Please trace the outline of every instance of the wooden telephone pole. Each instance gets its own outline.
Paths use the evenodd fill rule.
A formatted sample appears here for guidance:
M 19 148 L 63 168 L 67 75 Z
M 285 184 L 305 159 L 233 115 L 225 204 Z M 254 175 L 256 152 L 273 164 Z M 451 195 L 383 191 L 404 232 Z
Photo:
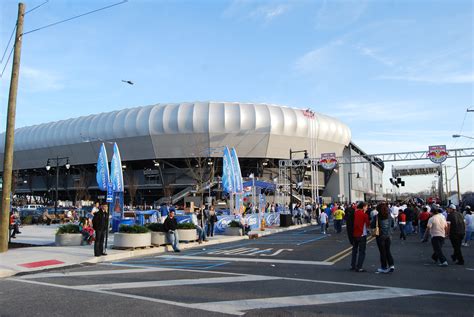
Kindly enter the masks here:
M 9 227 L 9 215 L 11 207 L 11 190 L 13 161 L 14 139 L 15 120 L 16 112 L 16 106 L 18 86 L 20 65 L 21 50 L 25 9 L 25 5 L 23 3 L 19 3 L 18 14 L 14 47 L 13 63 L 12 70 L 8 102 L 7 123 L 5 138 L 3 173 L 2 201 L 0 215 L 0 253 L 8 251 Z

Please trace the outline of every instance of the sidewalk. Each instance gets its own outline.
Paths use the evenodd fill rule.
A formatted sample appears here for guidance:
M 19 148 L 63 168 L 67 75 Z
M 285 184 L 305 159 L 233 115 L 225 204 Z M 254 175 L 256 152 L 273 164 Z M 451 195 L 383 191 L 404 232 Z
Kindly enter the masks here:
M 10 249 L 6 253 L 0 254 L 0 278 L 8 277 L 21 273 L 25 273 L 86 263 L 97 263 L 109 261 L 115 261 L 128 258 L 142 256 L 157 254 L 167 252 L 172 252 L 171 246 L 163 246 L 144 249 L 138 249 L 133 251 L 112 249 L 113 243 L 113 234 L 109 234 L 107 256 L 93 257 L 93 245 L 60 247 L 54 245 L 55 233 L 58 225 L 45 226 L 39 225 L 22 226 L 21 233 L 11 242 L 30 244 L 39 246 L 22 248 Z M 248 236 L 230 236 L 218 235 L 213 237 L 209 237 L 209 242 L 201 244 L 194 242 L 180 244 L 182 250 L 193 248 L 203 248 L 212 245 L 248 239 Z M 310 225 L 308 223 L 303 225 L 297 225 L 285 228 L 278 227 L 274 228 L 266 228 L 265 231 L 251 231 L 249 235 L 254 235 L 263 236 L 285 231 L 299 229 Z

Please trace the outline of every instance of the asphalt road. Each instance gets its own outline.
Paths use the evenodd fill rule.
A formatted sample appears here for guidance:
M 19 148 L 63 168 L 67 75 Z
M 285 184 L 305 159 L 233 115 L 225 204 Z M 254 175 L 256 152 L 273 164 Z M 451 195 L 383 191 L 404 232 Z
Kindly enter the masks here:
M 444 268 L 434 265 L 430 258 L 432 250 L 429 243 L 421 244 L 417 236 L 409 236 L 406 241 L 400 241 L 395 231 L 392 248 L 396 269 L 392 274 L 375 274 L 379 264 L 379 254 L 374 240 L 368 244 L 364 273 L 349 272 L 350 252 L 345 251 L 349 246 L 345 233 L 321 235 L 317 225 L 251 240 L 246 240 L 207 248 L 205 244 L 200 247 L 183 252 L 131 259 L 124 261 L 56 270 L 0 280 L 0 316 L 131 316 L 220 316 L 224 314 L 260 316 L 474 316 L 474 246 L 462 248 L 466 262 L 466 266 L 450 265 Z M 447 258 L 453 251 L 448 240 L 444 248 Z

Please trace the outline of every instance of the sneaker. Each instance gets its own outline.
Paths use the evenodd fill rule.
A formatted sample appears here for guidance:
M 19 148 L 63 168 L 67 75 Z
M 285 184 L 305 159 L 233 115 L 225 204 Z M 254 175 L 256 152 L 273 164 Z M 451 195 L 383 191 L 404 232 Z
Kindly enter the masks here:
M 181 250 L 179 249 L 175 250 L 173 251 L 175 252 L 181 252 Z
M 469 246 L 468 243 L 462 243 L 462 246 L 467 247 Z
M 381 268 L 377 269 L 376 273 L 389 273 L 390 271 L 391 270 L 387 268 L 387 269 L 386 269 Z
M 362 268 L 358 268 L 360 269 L 356 269 L 356 272 L 366 272 L 366 270 Z
M 443 267 L 447 267 L 448 265 L 447 261 L 443 261 L 445 262 L 438 264 L 438 266 Z
M 394 272 L 395 268 L 395 266 L 393 265 L 389 267 L 389 272 Z

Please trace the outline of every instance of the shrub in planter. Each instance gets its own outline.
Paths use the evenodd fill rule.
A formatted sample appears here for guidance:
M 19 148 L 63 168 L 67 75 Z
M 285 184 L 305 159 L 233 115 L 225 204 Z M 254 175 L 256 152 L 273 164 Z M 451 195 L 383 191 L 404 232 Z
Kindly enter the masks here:
M 137 234 L 144 233 L 148 233 L 150 230 L 146 227 L 138 225 L 130 225 L 132 226 L 126 225 L 121 225 L 119 228 L 119 232 L 122 233 Z
M 79 225 L 73 224 L 68 224 L 60 226 L 59 227 L 57 230 L 56 235 L 63 234 L 76 234 L 81 233 Z
M 55 242 L 56 245 L 61 246 L 79 246 L 82 244 L 82 240 L 83 240 L 79 225 L 72 224 L 68 224 L 59 227 L 56 233 Z
M 196 227 L 193 223 L 179 223 L 177 227 L 178 231 L 179 239 L 181 241 L 193 241 L 197 240 L 197 236 Z
M 161 245 L 166 244 L 168 243 L 165 232 L 164 225 L 160 223 L 151 223 L 146 225 L 147 228 L 151 230 L 151 243 L 154 245 Z
M 231 221 L 228 225 L 228 227 L 233 228 L 240 228 L 241 226 L 241 225 L 238 221 L 235 220 Z
M 179 229 L 183 230 L 196 229 L 196 226 L 192 223 L 178 223 L 177 227 L 178 231 Z
M 150 223 L 146 225 L 147 228 L 153 232 L 165 232 L 164 225 L 161 223 Z
M 241 224 L 237 221 L 234 220 L 229 223 L 227 228 L 225 228 L 224 233 L 224 235 L 233 236 L 241 236 L 242 234 Z
M 119 228 L 119 232 L 114 234 L 114 248 L 128 248 L 145 247 L 151 245 L 151 234 L 149 229 L 143 226 L 137 225 L 127 226 L 129 225 L 121 225 Z

